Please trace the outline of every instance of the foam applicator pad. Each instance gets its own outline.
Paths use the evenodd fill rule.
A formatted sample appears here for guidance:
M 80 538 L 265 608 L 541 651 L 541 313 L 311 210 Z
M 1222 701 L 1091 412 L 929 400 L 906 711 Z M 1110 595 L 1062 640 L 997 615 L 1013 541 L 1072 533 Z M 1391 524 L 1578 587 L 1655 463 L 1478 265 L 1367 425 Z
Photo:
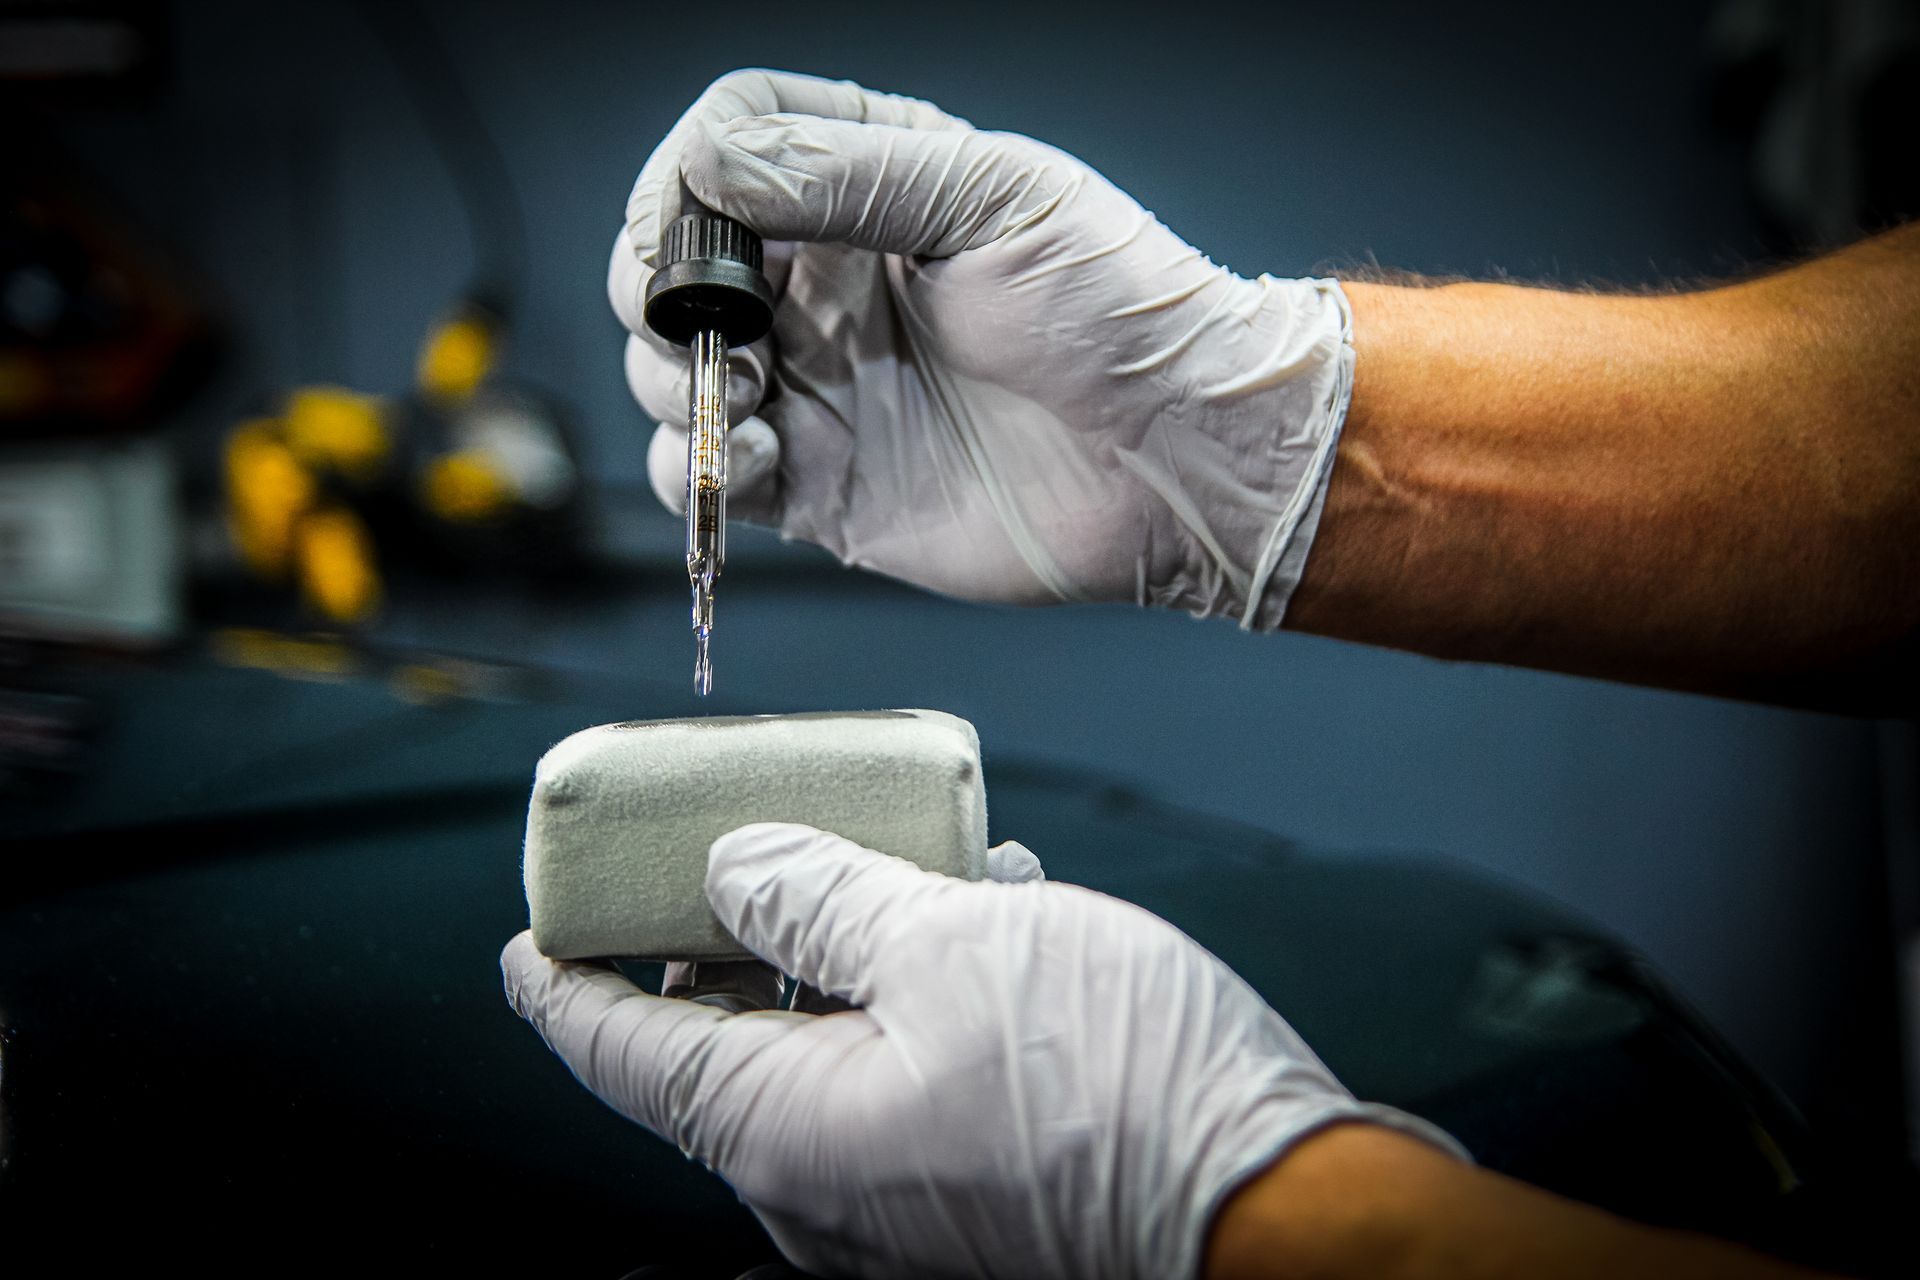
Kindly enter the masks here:
M 715 838 L 749 822 L 804 822 L 948 875 L 978 880 L 986 860 L 986 813 L 977 734 L 967 721 L 933 710 L 669 720 L 606 725 L 578 732 L 553 747 L 537 765 L 526 834 L 524 876 L 534 944 L 550 958 L 633 957 L 657 960 L 743 959 L 747 954 L 714 918 L 703 890 L 709 847 Z

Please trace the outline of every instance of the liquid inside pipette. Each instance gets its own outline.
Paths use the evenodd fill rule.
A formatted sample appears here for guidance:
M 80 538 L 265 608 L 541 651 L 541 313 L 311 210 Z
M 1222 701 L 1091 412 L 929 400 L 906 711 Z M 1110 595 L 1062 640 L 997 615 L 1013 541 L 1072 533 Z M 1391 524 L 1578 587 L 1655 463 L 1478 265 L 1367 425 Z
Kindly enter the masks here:
M 714 589 L 724 565 L 728 411 L 726 395 L 727 360 L 725 343 L 718 331 L 697 332 L 691 344 L 687 494 L 687 565 L 692 593 L 692 623 L 695 639 L 695 689 L 703 697 L 712 689 L 711 639 Z

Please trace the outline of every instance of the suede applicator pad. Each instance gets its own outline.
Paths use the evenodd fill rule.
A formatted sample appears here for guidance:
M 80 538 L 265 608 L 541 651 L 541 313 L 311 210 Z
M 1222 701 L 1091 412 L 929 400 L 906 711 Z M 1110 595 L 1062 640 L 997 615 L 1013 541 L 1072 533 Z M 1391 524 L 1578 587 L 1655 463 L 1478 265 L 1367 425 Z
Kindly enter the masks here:
M 552 958 L 627 957 L 663 960 L 744 959 L 747 954 L 714 918 L 703 891 L 709 846 L 716 837 L 750 822 L 787 821 L 813 825 L 944 874 L 975 880 L 985 874 L 986 810 L 977 736 L 969 722 L 934 710 L 891 711 L 671 720 L 606 725 L 581 731 L 556 744 L 538 763 L 529 811 L 523 870 L 534 944 Z

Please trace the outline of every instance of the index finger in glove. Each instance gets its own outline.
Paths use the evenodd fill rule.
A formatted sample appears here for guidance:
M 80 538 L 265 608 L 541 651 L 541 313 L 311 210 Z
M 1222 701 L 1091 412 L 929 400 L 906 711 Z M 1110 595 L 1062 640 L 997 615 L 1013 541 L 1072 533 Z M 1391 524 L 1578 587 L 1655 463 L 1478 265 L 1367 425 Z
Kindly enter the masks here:
M 681 180 L 681 155 L 690 136 L 704 127 L 742 117 L 789 113 L 860 122 L 883 123 L 921 129 L 971 129 L 971 125 L 922 100 L 873 91 L 853 83 L 765 69 L 745 69 L 731 72 L 717 79 L 683 115 L 645 163 L 629 199 L 627 209 L 627 239 L 633 251 L 653 267 L 664 227 L 685 210 L 685 193 Z
M 777 434 L 760 418 L 750 417 L 732 426 L 727 434 L 728 462 L 729 518 L 771 526 L 778 523 L 778 467 L 780 448 Z M 659 502 L 675 516 L 685 516 L 688 434 L 683 427 L 661 424 L 650 440 L 646 459 L 649 482 Z
M 548 959 L 535 948 L 529 931 L 510 940 L 500 958 L 509 1005 L 529 1022 L 586 1087 L 614 1109 L 692 1154 L 698 1155 L 702 1076 L 718 1062 L 733 1063 L 753 1054 L 789 1030 L 790 1015 L 771 1013 L 738 1016 L 701 1004 L 649 995 L 610 967 Z
M 1046 877 L 1037 856 L 1018 841 L 1006 841 L 987 850 L 984 880 L 1000 884 L 1019 884 L 1044 881 Z M 852 1006 L 848 1002 L 837 997 L 825 996 L 806 983 L 798 985 L 793 1005 L 794 1010 L 817 1014 L 840 1012 Z
M 807 825 L 757 822 L 715 839 L 710 851 L 706 893 L 720 923 L 748 950 L 820 991 L 864 1007 L 872 1004 L 876 984 L 885 981 L 889 968 L 882 957 L 892 938 L 910 933 L 938 899 L 975 887 Z

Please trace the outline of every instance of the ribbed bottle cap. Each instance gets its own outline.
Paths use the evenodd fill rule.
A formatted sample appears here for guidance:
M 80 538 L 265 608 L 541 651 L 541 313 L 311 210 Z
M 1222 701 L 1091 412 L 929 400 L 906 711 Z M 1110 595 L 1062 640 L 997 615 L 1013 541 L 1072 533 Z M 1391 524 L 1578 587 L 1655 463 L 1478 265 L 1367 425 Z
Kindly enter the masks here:
M 698 208 L 670 223 L 662 238 L 660 266 L 648 283 L 643 308 L 645 324 L 668 342 L 686 346 L 699 331 L 718 331 L 729 348 L 747 345 L 765 335 L 772 328 L 772 290 L 762 271 L 763 249 L 760 236 L 736 220 Z
M 763 249 L 760 237 L 735 219 L 709 212 L 694 212 L 682 216 L 669 225 L 663 238 L 661 262 L 663 266 L 690 260 L 711 258 L 740 262 L 759 272 L 763 266 Z

